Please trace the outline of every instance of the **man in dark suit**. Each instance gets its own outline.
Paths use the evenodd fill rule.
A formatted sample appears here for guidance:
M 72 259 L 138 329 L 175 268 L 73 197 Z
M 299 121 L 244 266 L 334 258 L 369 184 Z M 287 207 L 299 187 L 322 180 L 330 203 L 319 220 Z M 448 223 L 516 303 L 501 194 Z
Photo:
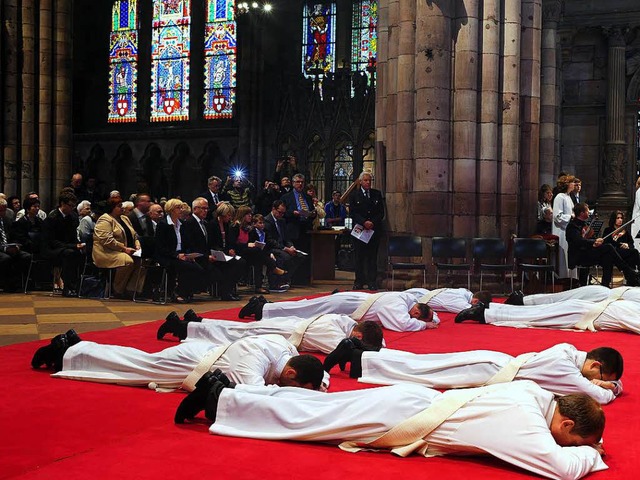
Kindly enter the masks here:
M 79 274 L 79 268 L 84 258 L 84 244 L 79 242 L 77 236 L 77 229 L 79 222 L 76 211 L 77 198 L 72 193 L 62 192 L 58 200 L 58 207 L 49 214 L 43 225 L 43 232 L 42 253 L 44 257 L 50 259 L 54 265 L 62 267 L 62 278 L 64 282 L 63 296 L 77 296 L 77 286 Z
M 5 199 L 0 198 L 0 280 L 4 285 L 4 289 L 17 289 L 20 285 L 21 273 L 26 275 L 31 261 L 31 254 L 23 250 L 21 245 L 12 245 L 15 239 L 11 231 L 11 222 L 7 219 L 6 214 L 8 206 Z
M 206 219 L 209 209 L 207 200 L 203 197 L 198 197 L 192 203 L 192 209 L 193 215 L 182 223 L 181 230 L 182 245 L 184 253 L 200 253 L 204 255 L 195 260 L 207 273 L 208 284 L 217 283 L 220 297 L 224 301 L 230 301 L 240 299 L 232 293 L 237 280 L 241 274 L 242 265 L 237 262 L 218 262 L 210 255 L 210 250 L 216 248 L 212 244 L 209 227 Z
M 265 227 L 266 247 L 276 258 L 277 266 L 289 272 L 289 274 L 284 276 L 279 276 L 272 273 L 268 275 L 270 290 L 275 291 L 286 291 L 289 287 L 287 282 L 290 275 L 298 268 L 302 261 L 302 257 L 298 257 L 296 249 L 293 244 L 288 238 L 284 217 L 286 212 L 286 208 L 282 200 L 273 201 L 271 213 L 264 218 Z
M 211 221 L 214 212 L 218 204 L 222 200 L 220 197 L 221 195 L 222 179 L 216 176 L 212 176 L 208 178 L 208 189 L 199 196 L 204 198 L 208 203 L 209 210 L 206 219 L 207 221 Z
M 359 177 L 359 186 L 352 193 L 349 200 L 350 210 L 354 225 L 361 225 L 365 231 L 374 231 L 368 243 L 362 241 L 356 238 L 353 239 L 356 266 L 354 290 L 362 289 L 365 283 L 370 290 L 377 290 L 377 253 L 384 226 L 383 221 L 385 212 L 383 194 L 378 190 L 371 188 L 372 180 L 372 174 L 368 172 L 362 172 Z
M 584 238 L 583 233 L 589 214 L 589 206 L 584 203 L 578 203 L 574 208 L 574 216 L 566 227 L 566 237 L 568 245 L 568 265 L 571 270 L 577 265 L 588 266 L 597 264 L 601 265 L 603 270 L 602 281 L 603 286 L 610 287 L 614 265 L 624 274 L 628 286 L 639 286 L 638 276 L 635 272 L 620 256 L 612 245 L 604 242 L 603 238 Z M 580 285 L 586 285 L 588 272 L 580 269 Z
M 287 238 L 296 244 L 297 249 L 309 254 L 311 247 L 311 238 L 308 232 L 313 229 L 313 221 L 317 215 L 315 211 L 312 197 L 307 194 L 305 188 L 305 177 L 301 174 L 297 174 L 293 176 L 293 190 L 280 198 L 285 204 L 287 210 L 285 216 L 287 227 Z M 303 284 L 309 283 L 310 271 L 304 268 L 305 271 L 300 271 L 297 277 L 297 281 Z
M 148 216 L 149 209 L 151 204 L 150 195 L 143 193 L 136 195 L 134 203 L 135 207 L 127 216 L 139 237 L 153 236 L 153 228 L 151 220 Z

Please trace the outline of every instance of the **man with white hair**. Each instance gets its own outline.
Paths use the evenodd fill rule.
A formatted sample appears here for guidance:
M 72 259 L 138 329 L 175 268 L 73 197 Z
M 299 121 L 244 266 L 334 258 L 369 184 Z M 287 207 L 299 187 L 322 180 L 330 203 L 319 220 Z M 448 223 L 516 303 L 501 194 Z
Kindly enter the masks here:
M 370 172 L 364 171 L 358 176 L 359 186 L 354 189 L 349 198 L 350 212 L 353 219 L 354 226 L 359 225 L 363 228 L 364 234 L 373 233 L 368 241 L 364 241 L 357 238 L 353 238 L 356 268 L 353 289 L 358 290 L 367 285 L 369 290 L 377 290 L 377 257 L 380 240 L 383 235 L 384 228 L 383 221 L 385 214 L 384 200 L 382 194 L 379 190 L 371 188 L 373 177 Z

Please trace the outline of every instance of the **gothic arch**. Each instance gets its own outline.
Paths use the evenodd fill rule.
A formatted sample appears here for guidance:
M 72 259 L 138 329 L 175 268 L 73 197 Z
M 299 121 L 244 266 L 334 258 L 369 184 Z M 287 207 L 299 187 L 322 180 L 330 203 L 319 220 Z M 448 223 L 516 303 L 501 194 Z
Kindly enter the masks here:
M 165 161 L 160 148 L 156 143 L 149 143 L 146 148 L 140 163 L 142 172 L 141 176 L 148 186 L 148 190 L 152 198 L 158 199 L 162 196 L 167 196 L 168 184 L 165 173 Z

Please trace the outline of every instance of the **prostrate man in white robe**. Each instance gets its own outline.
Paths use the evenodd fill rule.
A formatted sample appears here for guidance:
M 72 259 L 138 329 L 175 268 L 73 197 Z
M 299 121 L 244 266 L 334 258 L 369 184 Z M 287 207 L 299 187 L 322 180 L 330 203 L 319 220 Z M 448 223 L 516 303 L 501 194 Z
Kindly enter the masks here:
M 567 300 L 583 300 L 593 302 L 600 302 L 612 298 L 640 302 L 640 287 L 632 287 L 624 286 L 611 289 L 601 285 L 588 285 L 577 288 L 560 292 L 547 294 L 524 295 L 521 291 L 516 291 L 510 294 L 505 303 L 515 305 L 541 305 L 555 303 Z
M 240 310 L 239 317 L 244 318 L 253 314 L 256 320 L 293 316 L 308 318 L 327 313 L 333 313 L 347 315 L 359 322 L 368 320 L 378 322 L 385 328 L 396 331 L 418 331 L 430 328 L 437 328 L 439 321 L 433 316 L 434 312 L 428 305 L 417 302 L 414 295 L 402 292 L 385 292 L 373 294 L 355 291 L 353 292 L 342 292 L 316 299 L 268 303 L 264 298 L 254 297 Z
M 188 391 L 193 390 L 196 382 L 204 372 L 223 369 L 233 382 L 254 385 L 300 386 L 304 388 L 319 389 L 326 375 L 319 360 L 311 355 L 298 355 L 296 348 L 279 335 L 267 335 L 246 337 L 230 344 L 217 344 L 206 341 L 188 341 L 155 353 L 148 353 L 134 348 L 114 345 L 105 345 L 82 340 L 73 330 L 54 337 L 49 345 L 39 348 L 32 360 L 32 367 L 37 369 L 44 365 L 57 372 L 52 377 L 164 389 L 181 388 Z
M 443 288 L 432 290 L 421 288 L 404 289 L 404 293 L 409 293 L 415 296 L 416 300 L 421 303 L 425 303 L 436 312 L 457 313 L 478 303 L 479 302 L 488 305 L 492 300 L 492 294 L 487 291 L 472 292 L 464 288 Z
M 608 468 L 601 458 L 602 449 L 598 444 L 604 430 L 605 418 L 601 406 L 587 395 L 576 394 L 555 399 L 553 394 L 528 381 L 523 381 L 465 390 L 452 390 L 442 393 L 420 385 L 404 384 L 362 390 L 326 393 L 286 388 L 277 390 L 246 386 L 227 388 L 218 380 L 200 386 L 190 395 L 194 400 L 192 412 L 204 410 L 208 419 L 213 422 L 209 430 L 212 434 L 274 440 L 287 440 L 338 443 L 343 450 L 356 451 L 361 447 L 391 451 L 404 457 L 412 453 L 426 456 L 454 454 L 459 455 L 492 455 L 511 464 L 552 479 L 578 479 L 592 472 Z
M 527 353 L 515 358 L 505 353 L 483 350 L 436 354 L 417 354 L 395 350 L 365 351 L 354 346 L 354 342 L 345 340 L 325 359 L 324 366 L 328 372 L 337 364 L 350 363 L 350 378 L 359 378 L 360 382 L 387 385 L 401 383 L 418 383 L 432 388 L 443 389 L 475 387 L 518 380 L 531 380 L 547 390 L 560 395 L 579 393 L 587 394 L 603 405 L 612 401 L 622 392 L 623 357 L 619 352 L 609 347 L 602 347 L 586 352 L 579 351 L 573 346 L 565 343 L 556 345 L 540 352 Z
M 461 312 L 456 317 L 455 322 L 460 323 L 466 320 L 472 320 L 497 326 L 504 326 L 520 328 L 542 328 L 588 330 L 593 331 L 603 330 L 614 331 L 626 331 L 640 334 L 640 307 L 637 302 L 609 298 L 601 302 L 596 303 L 583 300 L 567 300 L 551 304 L 541 305 L 522 306 L 492 303 L 488 309 L 481 305 L 475 306 Z
M 310 318 L 288 317 L 245 323 L 234 321 L 221 320 L 198 317 L 192 309 L 184 314 L 184 319 L 180 319 L 176 312 L 171 312 L 159 329 L 157 337 L 161 339 L 168 333 L 181 340 L 188 339 L 208 340 L 214 343 L 231 342 L 247 336 L 255 335 L 274 334 L 283 336 L 300 351 L 330 353 L 344 338 L 355 337 L 373 349 L 379 350 L 383 345 L 383 333 L 379 324 L 369 321 L 358 323 L 346 315 L 332 314 L 325 314 Z

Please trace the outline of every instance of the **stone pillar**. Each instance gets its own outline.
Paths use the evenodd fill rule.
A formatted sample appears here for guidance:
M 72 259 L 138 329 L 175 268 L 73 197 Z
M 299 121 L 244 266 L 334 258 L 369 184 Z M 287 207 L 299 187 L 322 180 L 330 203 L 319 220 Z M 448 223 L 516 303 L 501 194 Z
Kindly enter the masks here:
M 478 114 L 478 65 L 480 0 L 463 0 L 457 4 L 455 15 L 454 28 L 457 33 L 454 55 L 453 110 L 452 120 L 453 140 L 453 154 L 452 191 L 453 199 L 453 235 L 459 237 L 475 237 L 477 232 L 476 223 L 477 204 L 476 199 L 476 177 Z
M 627 163 L 627 148 L 624 135 L 625 93 L 625 51 L 626 43 L 620 28 L 613 28 L 608 30 L 608 62 L 607 75 L 608 83 L 606 113 L 606 141 L 605 156 L 601 173 L 603 193 L 598 202 L 602 205 L 613 207 L 627 204 L 625 192 Z
M 502 3 L 498 0 L 485 0 L 483 8 L 483 25 L 480 31 L 482 47 L 480 105 L 480 112 L 478 160 L 475 168 L 478 181 L 477 209 L 478 219 L 478 235 L 482 237 L 494 237 L 498 234 L 496 210 L 497 196 L 498 152 L 498 130 L 499 114 L 501 107 L 499 100 L 501 62 L 500 58 L 501 14 L 500 7 Z
M 560 161 L 557 147 L 559 143 L 557 136 L 558 131 L 560 100 L 557 94 L 558 82 L 558 67 L 557 63 L 558 41 L 557 29 L 560 18 L 562 5 L 561 0 L 543 0 L 542 8 L 543 13 L 541 49 L 541 90 L 540 101 L 541 105 L 540 120 L 540 150 L 539 183 L 554 186 L 556 178 L 556 171 L 559 167 Z
M 520 123 L 520 63 L 521 23 L 521 1 L 506 1 L 504 7 L 503 26 L 504 30 L 502 56 L 502 112 L 501 116 L 499 154 L 500 158 L 499 169 L 499 199 L 497 210 L 500 223 L 500 237 L 507 238 L 514 233 L 517 222 L 519 189 Z
M 3 106 L 2 121 L 3 175 L 3 181 L 1 190 L 8 196 L 18 192 L 18 131 L 19 127 L 18 120 L 18 82 L 19 74 L 18 63 L 20 27 L 18 23 L 18 0 L 5 0 L 3 7 L 3 33 L 5 40 L 3 47 L 5 62 L 3 75 L 4 79 Z
M 38 95 L 38 143 L 37 190 L 44 205 L 53 205 L 56 199 L 52 195 L 51 187 L 52 167 L 52 109 L 51 100 L 53 96 L 52 79 L 53 60 L 52 55 L 52 0 L 40 0 L 39 14 L 40 18 L 39 25 L 39 48 L 38 57 L 39 65 L 38 80 L 39 84 Z
M 388 189 L 393 191 L 392 203 L 396 206 L 398 214 L 392 219 L 394 231 L 401 232 L 411 232 L 413 227 L 411 219 L 412 205 L 412 197 L 406 193 L 414 191 L 414 150 L 415 94 L 415 34 L 416 0 L 398 0 L 398 17 L 397 40 L 398 49 L 396 66 L 397 70 L 395 75 L 396 89 L 395 138 L 393 175 L 388 175 L 386 184 Z
M 34 0 L 22 0 L 22 49 L 23 53 L 21 78 L 22 86 L 22 106 L 21 111 L 22 115 L 21 128 L 21 189 L 20 193 L 22 198 L 29 191 L 33 190 L 35 185 L 34 170 L 35 144 L 35 103 L 36 89 L 35 66 L 35 9 Z
M 54 39 L 55 44 L 54 69 L 54 143 L 54 170 L 53 195 L 57 196 L 58 192 L 69 183 L 71 176 L 72 111 L 71 107 L 72 89 L 71 73 L 72 57 L 72 50 L 71 46 L 72 36 L 71 22 L 72 24 L 71 0 L 59 0 L 55 2 Z
M 415 77 L 416 89 L 415 134 L 415 174 L 413 195 L 413 233 L 424 236 L 452 235 L 452 220 L 451 139 L 451 22 L 454 13 L 450 2 L 421 2 L 417 3 L 416 16 Z M 388 169 L 388 174 L 394 173 Z
M 387 136 L 386 131 L 386 122 L 387 84 L 387 68 L 389 44 L 389 29 L 388 16 L 389 8 L 388 6 L 389 0 L 380 0 L 378 3 L 378 19 L 377 36 L 378 34 L 376 73 L 376 102 L 375 107 L 376 147 L 375 151 L 376 165 L 376 187 L 386 192 L 386 151 L 385 144 Z
M 521 223 L 517 233 L 523 236 L 534 232 L 537 219 L 537 193 L 539 185 L 540 106 L 540 58 L 541 50 L 542 0 L 522 0 L 521 71 L 520 79 L 521 113 L 520 178 L 520 210 L 519 219 Z

